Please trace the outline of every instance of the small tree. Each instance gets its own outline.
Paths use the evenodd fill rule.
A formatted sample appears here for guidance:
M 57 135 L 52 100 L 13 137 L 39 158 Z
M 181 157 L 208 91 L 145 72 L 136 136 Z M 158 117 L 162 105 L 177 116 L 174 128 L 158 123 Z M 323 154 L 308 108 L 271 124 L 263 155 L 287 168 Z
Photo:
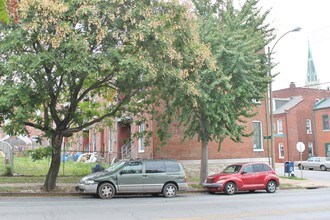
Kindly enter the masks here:
M 50 138 L 52 147 L 51 164 L 44 185 L 45 189 L 49 191 L 55 189 L 56 181 L 60 166 L 60 155 L 63 138 L 106 119 L 120 116 L 129 112 L 133 114 L 141 111 L 145 105 L 157 101 L 155 88 L 173 84 L 190 84 L 184 80 L 202 64 L 205 57 L 198 51 L 204 47 L 200 45 L 196 28 L 186 7 L 174 1 L 157 1 L 143 0 L 139 1 L 123 0 L 108 1 L 98 0 L 83 1 L 79 0 L 64 1 L 56 0 L 20 0 L 19 5 L 20 23 L 0 24 L 0 78 L 0 120 L 10 119 L 4 128 L 9 134 L 24 133 L 27 126 L 43 131 L 46 137 Z

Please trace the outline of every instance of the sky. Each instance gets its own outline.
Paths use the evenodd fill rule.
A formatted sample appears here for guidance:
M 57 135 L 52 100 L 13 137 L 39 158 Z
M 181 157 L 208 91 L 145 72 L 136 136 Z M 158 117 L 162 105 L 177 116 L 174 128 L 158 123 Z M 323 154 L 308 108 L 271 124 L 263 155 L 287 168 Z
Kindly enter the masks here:
M 304 87 L 307 76 L 308 42 L 309 41 L 317 75 L 321 85 L 320 86 L 325 89 L 330 86 L 330 57 L 327 52 L 330 52 L 330 0 L 260 0 L 259 3 L 263 10 L 272 9 L 267 20 L 275 30 L 277 37 L 268 45 L 271 49 L 277 40 L 285 33 L 297 27 L 301 27 L 300 32 L 292 32 L 284 36 L 276 45 L 273 50 L 272 59 L 278 65 L 272 70 L 272 74 L 280 73 L 275 77 L 272 85 L 274 90 L 288 88 L 291 82 L 295 83 L 297 87 Z

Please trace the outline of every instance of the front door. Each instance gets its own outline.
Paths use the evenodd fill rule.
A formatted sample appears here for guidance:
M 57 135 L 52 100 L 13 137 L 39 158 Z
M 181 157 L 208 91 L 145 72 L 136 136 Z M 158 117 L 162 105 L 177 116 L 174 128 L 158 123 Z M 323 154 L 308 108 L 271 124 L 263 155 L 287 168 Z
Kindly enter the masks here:
M 144 177 L 142 173 L 142 162 L 138 161 L 133 161 L 135 162 L 129 162 L 119 173 L 117 177 L 118 191 L 120 193 L 122 193 L 143 192 L 143 179 Z

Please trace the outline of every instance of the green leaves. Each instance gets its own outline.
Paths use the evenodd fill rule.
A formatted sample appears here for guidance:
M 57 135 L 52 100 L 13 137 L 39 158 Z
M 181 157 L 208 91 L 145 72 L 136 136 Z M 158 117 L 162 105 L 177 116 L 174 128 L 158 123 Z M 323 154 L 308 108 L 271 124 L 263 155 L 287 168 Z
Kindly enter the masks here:
M 0 21 L 5 23 L 8 24 L 9 22 L 9 18 L 6 8 L 6 0 L 0 0 Z
M 33 162 L 44 159 L 50 158 L 52 154 L 53 150 L 52 147 L 39 147 L 41 148 L 32 149 L 34 150 L 29 150 L 28 153 L 31 157 Z
M 0 59 L 1 95 L 4 102 L 0 102 L 1 116 L 10 120 L 10 124 L 5 126 L 5 130 L 14 132 L 16 126 L 23 127 L 27 125 L 39 129 L 49 136 L 59 133 L 69 135 L 108 118 L 119 117 L 124 114 L 140 115 L 150 106 L 173 96 L 179 92 L 177 88 L 185 89 L 189 98 L 197 95 L 196 79 L 198 67 L 206 65 L 212 66 L 212 61 L 208 60 L 209 54 L 206 46 L 201 44 L 196 33 L 197 27 L 187 7 L 179 4 L 175 1 L 156 1 L 151 4 L 147 1 L 106 1 L 100 0 L 86 1 L 74 0 L 72 1 L 20 1 L 20 23 L 9 24 L 3 28 L 3 35 L 0 39 L 0 48 L 2 55 Z
M 199 34 L 202 42 L 209 46 L 210 56 L 200 65 L 195 67 L 195 72 L 188 77 L 189 83 L 182 83 L 171 90 L 172 94 L 172 100 L 167 102 L 168 109 L 166 113 L 171 117 L 177 118 L 185 128 L 184 137 L 192 138 L 197 135 L 201 141 L 216 141 L 220 143 L 228 137 L 237 142 L 241 141 L 241 136 L 246 136 L 245 131 L 246 125 L 243 119 L 253 116 L 253 109 L 255 105 L 252 101 L 253 99 L 260 100 L 266 93 L 268 83 L 266 57 L 260 50 L 265 47 L 272 36 L 272 31 L 265 22 L 267 12 L 263 15 L 257 7 L 258 0 L 248 0 L 239 8 L 234 6 L 234 1 L 225 1 L 193 0 L 196 9 Z M 189 88 L 184 85 L 193 85 L 194 92 Z M 180 111 L 169 110 L 176 107 Z M 213 65 L 207 65 L 209 61 Z

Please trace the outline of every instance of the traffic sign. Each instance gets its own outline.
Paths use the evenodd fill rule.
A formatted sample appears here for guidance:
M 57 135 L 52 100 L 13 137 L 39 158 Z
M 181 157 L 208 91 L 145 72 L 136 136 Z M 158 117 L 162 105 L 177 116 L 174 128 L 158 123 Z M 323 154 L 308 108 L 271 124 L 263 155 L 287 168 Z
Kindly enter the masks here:
M 301 153 L 304 152 L 305 148 L 305 146 L 303 142 L 298 142 L 296 145 L 297 150 Z

